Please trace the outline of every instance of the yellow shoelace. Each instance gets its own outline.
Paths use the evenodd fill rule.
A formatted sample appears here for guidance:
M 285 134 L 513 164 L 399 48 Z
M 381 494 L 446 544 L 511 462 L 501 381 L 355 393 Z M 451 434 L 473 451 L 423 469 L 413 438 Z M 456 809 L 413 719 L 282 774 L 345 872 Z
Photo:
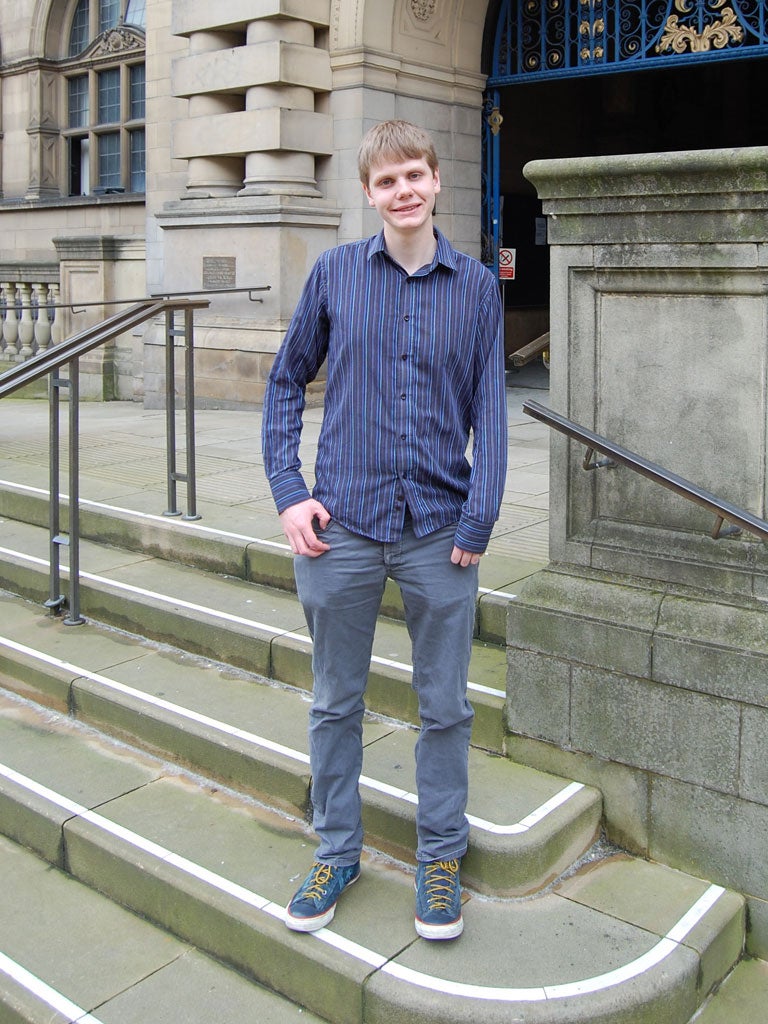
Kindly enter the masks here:
M 425 886 L 427 899 L 430 910 L 445 910 L 451 907 L 456 885 L 455 879 L 459 869 L 459 864 L 457 860 L 442 862 L 437 862 L 427 865 L 425 872 Z
M 315 873 L 311 883 L 302 894 L 302 898 L 310 899 L 318 901 L 324 897 L 326 893 L 325 887 L 331 879 L 332 875 L 332 866 L 321 863 L 317 863 L 312 867 Z

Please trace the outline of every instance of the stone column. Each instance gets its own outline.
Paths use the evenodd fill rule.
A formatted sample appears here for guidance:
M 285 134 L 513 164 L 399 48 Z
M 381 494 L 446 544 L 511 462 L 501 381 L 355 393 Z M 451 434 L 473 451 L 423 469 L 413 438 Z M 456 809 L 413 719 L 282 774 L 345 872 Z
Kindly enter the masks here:
M 228 156 L 223 154 L 191 156 L 187 163 L 187 187 L 186 198 L 206 198 L 235 195 L 242 186 L 243 172 L 243 160 L 241 156 Z M 242 98 L 239 94 L 221 93 L 202 93 L 189 96 L 189 116 L 191 120 L 229 114 L 243 109 Z M 191 55 L 204 54 L 220 54 L 238 45 L 238 34 L 226 32 L 195 32 L 190 37 L 189 46 Z
M 331 90 L 329 53 L 315 48 L 314 25 L 323 21 L 322 4 L 314 4 L 314 14 L 303 19 L 301 5 L 285 4 L 277 0 L 261 5 L 257 19 L 248 4 L 227 0 L 215 6 L 188 3 L 175 9 L 175 32 L 190 38 L 190 55 L 174 62 L 172 85 L 176 95 L 189 98 L 189 118 L 176 123 L 173 134 L 173 156 L 189 160 L 189 199 L 234 194 L 236 170 L 241 176 L 237 184 L 243 196 L 269 194 L 320 196 L 315 181 L 314 156 L 331 153 L 330 118 L 315 111 L 315 94 Z M 202 182 L 213 167 L 227 172 L 227 185 L 212 189 Z
M 582 470 L 583 449 L 563 435 L 553 432 L 551 448 L 551 566 L 528 581 L 509 610 L 508 722 L 510 756 L 599 786 L 604 794 L 609 834 L 626 847 L 746 893 L 750 901 L 750 949 L 763 958 L 768 952 L 768 887 L 764 867 L 768 814 L 768 557 L 765 544 L 747 533 L 713 540 L 714 515 L 625 468 Z M 534 162 L 525 171 L 543 199 L 552 250 L 551 405 L 557 412 L 765 520 L 768 496 L 768 148 Z
M 31 118 L 27 130 L 30 154 L 29 177 L 26 198 L 54 197 L 60 195 L 58 162 L 59 136 L 57 105 L 58 75 L 47 70 L 33 70 L 29 77 Z
M 163 259 L 153 289 L 170 291 L 257 288 L 269 289 L 253 294 L 211 294 L 210 308 L 195 315 L 197 401 L 200 406 L 236 407 L 255 406 L 262 400 L 266 378 L 308 272 L 319 254 L 337 243 L 339 212 L 317 185 L 315 161 L 333 152 L 332 117 L 322 109 L 331 86 L 330 56 L 320 43 L 329 21 L 329 0 L 193 0 L 175 0 L 172 19 L 172 34 L 190 40 L 190 52 L 174 61 L 170 80 L 173 97 L 189 98 L 189 114 L 171 123 L 171 157 L 188 161 L 188 186 L 182 198 L 166 201 L 155 217 L 162 234 Z M 164 340 L 160 326 L 149 324 L 143 336 L 145 404 L 156 407 L 164 402 Z M 213 173 L 225 166 L 232 172 L 224 190 L 215 190 Z

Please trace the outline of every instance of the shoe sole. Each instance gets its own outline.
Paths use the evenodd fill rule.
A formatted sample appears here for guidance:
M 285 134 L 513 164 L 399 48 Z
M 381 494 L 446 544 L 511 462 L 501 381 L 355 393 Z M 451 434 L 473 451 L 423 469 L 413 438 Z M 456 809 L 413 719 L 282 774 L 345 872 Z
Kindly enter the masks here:
M 321 914 L 309 918 L 296 917 L 290 914 L 287 907 L 285 913 L 285 924 L 289 929 L 297 932 L 310 933 L 317 931 L 329 924 L 333 918 L 338 901 L 341 897 L 360 877 L 360 873 L 348 882 L 340 893 L 336 901 L 328 910 Z
M 433 940 L 448 940 L 458 937 L 463 932 L 463 917 L 460 917 L 455 921 L 445 925 L 432 925 L 415 918 L 415 928 L 418 935 L 424 939 Z

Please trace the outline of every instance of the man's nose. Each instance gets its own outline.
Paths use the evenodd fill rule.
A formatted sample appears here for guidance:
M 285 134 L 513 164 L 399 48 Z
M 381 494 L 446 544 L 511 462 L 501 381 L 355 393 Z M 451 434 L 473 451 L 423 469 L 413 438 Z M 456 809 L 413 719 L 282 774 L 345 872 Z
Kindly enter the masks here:
M 397 183 L 397 187 L 398 195 L 409 194 L 412 192 L 411 182 L 406 178 L 400 178 Z

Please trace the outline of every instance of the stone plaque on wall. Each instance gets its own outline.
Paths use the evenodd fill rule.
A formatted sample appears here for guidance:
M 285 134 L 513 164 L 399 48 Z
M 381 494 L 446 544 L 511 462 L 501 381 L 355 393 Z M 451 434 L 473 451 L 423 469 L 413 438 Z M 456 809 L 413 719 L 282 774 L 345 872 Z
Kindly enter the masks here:
M 202 256 L 202 285 L 204 289 L 223 289 L 236 287 L 236 258 L 232 256 Z

